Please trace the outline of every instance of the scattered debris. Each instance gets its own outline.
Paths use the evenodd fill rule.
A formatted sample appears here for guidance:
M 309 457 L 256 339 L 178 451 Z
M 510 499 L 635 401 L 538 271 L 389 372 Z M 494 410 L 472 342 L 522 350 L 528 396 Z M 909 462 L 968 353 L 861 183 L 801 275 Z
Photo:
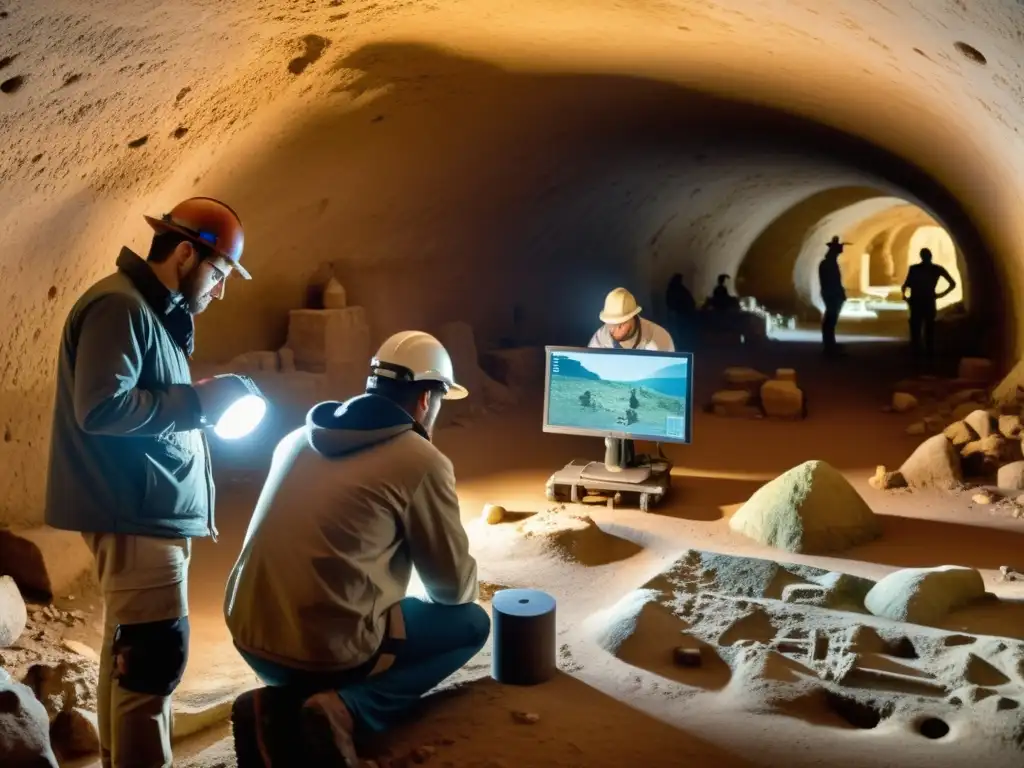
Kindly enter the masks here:
M 538 714 L 519 711 L 513 711 L 511 714 L 513 720 L 519 724 L 536 724 L 540 719 Z

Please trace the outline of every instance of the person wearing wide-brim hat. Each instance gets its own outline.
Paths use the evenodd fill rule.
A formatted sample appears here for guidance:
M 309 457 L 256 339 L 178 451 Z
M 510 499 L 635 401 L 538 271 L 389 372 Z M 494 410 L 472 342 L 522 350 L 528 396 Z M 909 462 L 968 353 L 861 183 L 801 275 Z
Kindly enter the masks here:
M 599 318 L 603 324 L 593 335 L 588 345 L 592 348 L 613 348 L 655 351 L 674 351 L 674 345 L 671 336 L 665 328 L 641 317 L 642 308 L 638 305 L 634 295 L 622 286 L 611 291 L 606 297 L 603 309 L 599 314 Z
M 833 236 L 827 244 L 826 254 L 819 265 L 819 280 L 821 296 L 824 307 L 822 318 L 822 332 L 823 350 L 826 356 L 840 355 L 841 351 L 836 339 L 836 328 L 842 307 L 846 300 L 846 295 L 842 280 L 842 274 L 838 259 L 847 243 L 841 242 L 839 236 Z

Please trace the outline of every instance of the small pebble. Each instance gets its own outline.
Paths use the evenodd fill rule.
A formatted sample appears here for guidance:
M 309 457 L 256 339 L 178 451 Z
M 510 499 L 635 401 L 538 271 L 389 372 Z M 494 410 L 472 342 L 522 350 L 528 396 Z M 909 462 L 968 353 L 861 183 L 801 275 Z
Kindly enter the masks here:
M 511 713 L 514 721 L 520 724 L 535 724 L 540 720 L 539 714 L 515 711 Z
M 503 507 L 491 504 L 486 504 L 483 509 L 482 516 L 488 525 L 495 525 L 501 522 L 505 518 L 506 511 Z
M 972 501 L 978 504 L 987 505 L 992 503 L 993 499 L 989 494 L 983 493 L 979 493 L 972 496 Z

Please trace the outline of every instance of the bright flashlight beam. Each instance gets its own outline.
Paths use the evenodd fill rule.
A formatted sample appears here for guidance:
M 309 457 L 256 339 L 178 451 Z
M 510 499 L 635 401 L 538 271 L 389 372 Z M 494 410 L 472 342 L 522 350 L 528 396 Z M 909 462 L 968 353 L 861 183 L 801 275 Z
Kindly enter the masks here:
M 226 440 L 235 440 L 249 435 L 262 421 L 267 411 L 267 402 L 262 398 L 253 394 L 248 394 L 240 398 L 228 407 L 216 424 L 214 431 L 219 438 Z

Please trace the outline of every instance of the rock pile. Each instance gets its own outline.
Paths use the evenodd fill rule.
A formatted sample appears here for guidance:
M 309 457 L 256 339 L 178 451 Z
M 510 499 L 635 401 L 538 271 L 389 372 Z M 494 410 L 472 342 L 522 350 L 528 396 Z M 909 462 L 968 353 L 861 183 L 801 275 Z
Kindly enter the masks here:
M 790 420 L 801 419 L 806 416 L 806 402 L 804 392 L 797 384 L 795 370 L 789 368 L 777 369 L 774 379 L 755 369 L 744 367 L 730 367 L 724 371 L 724 388 L 714 393 L 707 410 L 717 416 L 733 418 L 772 418 Z
M 95 696 L 99 664 L 97 656 L 88 646 L 62 638 L 63 630 L 78 624 L 85 616 L 79 612 L 62 611 L 51 605 L 29 608 L 11 578 L 3 575 L 0 579 L 0 695 L 0 766 L 58 766 L 57 756 L 64 760 L 95 754 L 99 749 Z

